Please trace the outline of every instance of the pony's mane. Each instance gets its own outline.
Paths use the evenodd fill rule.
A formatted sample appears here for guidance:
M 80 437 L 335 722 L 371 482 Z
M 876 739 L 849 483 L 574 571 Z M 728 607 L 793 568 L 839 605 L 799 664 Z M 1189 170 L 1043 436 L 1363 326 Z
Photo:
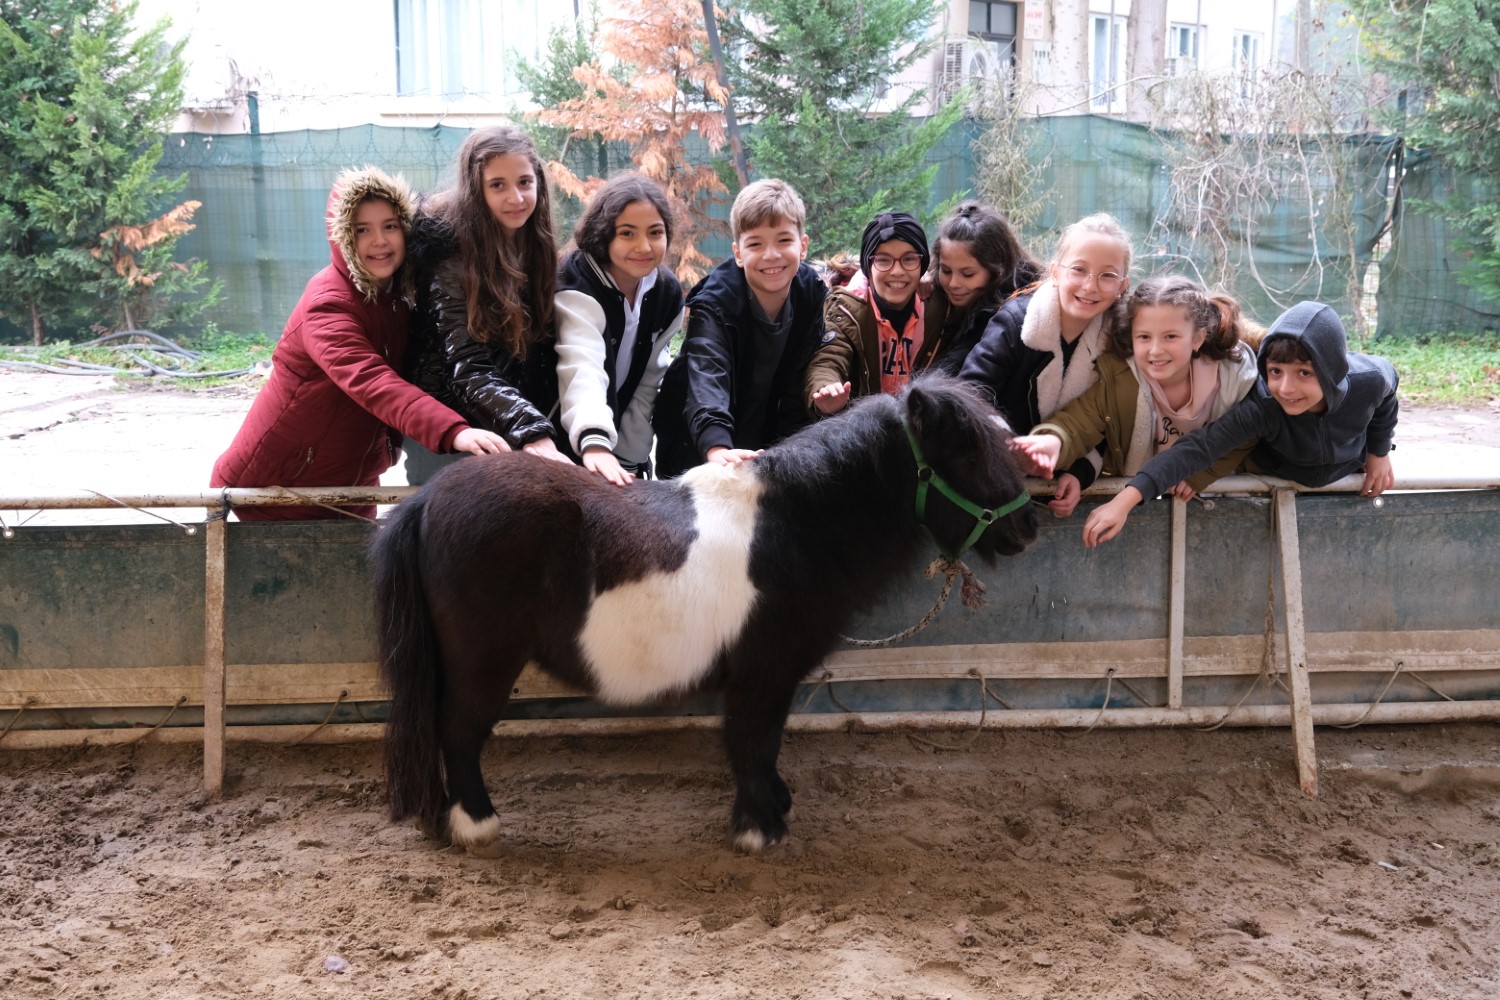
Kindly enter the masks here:
M 874 467 L 878 473 L 887 460 L 885 454 L 891 424 L 900 424 L 904 409 L 900 400 L 882 393 L 859 398 L 842 414 L 815 422 L 768 449 L 756 462 L 764 477 L 802 488 L 816 487 L 851 468 L 868 468 L 870 448 L 876 448 Z

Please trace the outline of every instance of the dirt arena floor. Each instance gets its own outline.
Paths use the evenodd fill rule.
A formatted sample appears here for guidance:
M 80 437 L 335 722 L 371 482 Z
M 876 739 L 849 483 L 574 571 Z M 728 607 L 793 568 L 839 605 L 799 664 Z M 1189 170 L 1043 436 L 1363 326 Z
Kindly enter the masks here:
M 378 747 L 230 747 L 231 786 L 222 802 L 203 797 L 196 748 L 148 747 L 0 753 L 0 991 L 8 998 L 108 997 L 775 998 L 1076 998 L 1082 1000 L 1281 998 L 1494 998 L 1500 992 L 1500 754 L 1493 724 L 1318 730 L 1322 797 L 1307 800 L 1297 788 L 1286 731 L 929 734 L 925 743 L 897 733 L 790 735 L 782 766 L 796 797 L 791 842 L 760 857 L 737 856 L 727 848 L 728 776 L 715 734 L 492 742 L 484 763 L 506 830 L 500 859 L 475 859 L 384 821 Z
M 0 752 L 0 997 L 22 1000 L 83 997 L 666 998 L 1201 1000 L 1205 998 L 1500 998 L 1500 726 L 1473 724 L 1317 730 L 1321 798 L 1299 793 L 1287 730 L 790 734 L 782 769 L 795 794 L 791 842 L 760 857 L 736 856 L 726 844 L 731 787 L 716 733 L 492 741 L 484 765 L 506 829 L 500 858 L 476 859 L 385 821 L 378 746 L 229 746 L 227 796 L 211 801 L 201 791 L 201 750 L 185 745 Z M 204 393 L 122 391 L 101 380 L 0 374 L 0 492 L 199 490 L 250 402 L 244 386 Z M 1404 413 L 1401 461 L 1443 462 L 1443 447 L 1500 457 L 1500 423 L 1494 410 Z M 28 523 L 61 523 L 67 515 L 47 513 Z

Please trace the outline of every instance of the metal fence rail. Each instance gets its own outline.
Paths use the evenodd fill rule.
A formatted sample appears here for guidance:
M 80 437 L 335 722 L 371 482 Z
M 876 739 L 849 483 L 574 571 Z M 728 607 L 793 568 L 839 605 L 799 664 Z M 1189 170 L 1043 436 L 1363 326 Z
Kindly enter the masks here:
M 990 574 L 992 608 L 980 617 L 948 612 L 919 640 L 894 649 L 836 653 L 806 685 L 789 726 L 803 730 L 1265 725 L 1290 725 L 1300 785 L 1311 796 L 1318 788 L 1312 725 L 1500 719 L 1500 637 L 1492 607 L 1500 573 L 1481 543 L 1500 526 L 1500 479 L 1477 475 L 1402 478 L 1385 498 L 1318 496 L 1358 491 L 1358 476 L 1312 491 L 1262 477 L 1231 476 L 1200 500 L 1151 505 L 1133 518 L 1131 531 L 1096 554 L 1080 554 L 1076 518 L 1046 527 L 1039 545 Z M 365 532 L 353 524 L 226 524 L 234 506 L 397 503 L 415 488 L 247 489 L 117 496 L 96 492 L 0 496 L 0 748 L 203 739 L 205 789 L 223 793 L 226 741 L 336 741 L 375 738 L 383 728 L 377 721 L 348 721 L 339 711 L 379 705 L 363 558 Z M 517 686 L 517 702 L 575 705 L 568 717 L 507 719 L 501 733 L 610 733 L 718 725 L 711 705 L 672 715 L 618 717 L 605 707 L 576 709 L 575 693 L 530 667 Z M 18 528 L 5 511 L 118 507 L 203 511 L 202 520 L 164 518 L 183 530 L 164 533 L 159 526 Z M 874 609 L 853 634 L 884 634 L 930 598 L 931 585 L 916 579 L 886 607 Z M 158 706 L 166 713 L 152 728 L 73 723 L 68 710 Z M 124 657 L 142 615 L 163 618 L 161 649 Z M 294 725 L 275 717 L 279 707 L 331 705 L 321 722 Z M 134 588 L 135 605 L 115 617 L 100 611 L 109 588 Z M 309 628 L 285 622 L 319 601 L 328 608 Z M 201 593 L 202 654 L 187 635 Z M 1118 491 L 1124 480 L 1105 480 L 1086 493 L 1090 499 Z M 225 708 L 254 709 L 263 717 L 231 724 Z

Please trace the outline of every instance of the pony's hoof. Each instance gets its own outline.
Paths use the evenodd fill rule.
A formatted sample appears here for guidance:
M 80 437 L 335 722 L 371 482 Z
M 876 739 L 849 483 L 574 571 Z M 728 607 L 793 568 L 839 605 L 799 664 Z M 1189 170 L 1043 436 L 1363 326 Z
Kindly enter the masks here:
M 501 831 L 501 822 L 499 817 L 492 813 L 478 821 L 473 820 L 460 803 L 455 803 L 449 810 L 446 826 L 450 838 L 454 844 L 464 846 L 485 845 L 498 841 Z
M 768 848 L 780 843 L 784 840 L 784 836 L 779 836 L 774 838 L 768 837 L 764 831 L 752 828 L 739 831 L 733 838 L 733 847 L 738 853 L 749 854 L 759 854 Z
M 500 838 L 489 841 L 482 843 L 473 843 L 466 845 L 467 854 L 472 857 L 487 859 L 500 858 L 505 853 Z

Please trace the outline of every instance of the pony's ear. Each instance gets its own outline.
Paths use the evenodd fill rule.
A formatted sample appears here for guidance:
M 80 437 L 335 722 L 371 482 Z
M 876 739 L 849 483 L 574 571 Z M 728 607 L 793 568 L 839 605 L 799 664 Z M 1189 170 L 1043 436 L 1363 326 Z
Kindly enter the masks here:
M 934 392 L 929 392 L 924 381 L 915 381 L 910 384 L 906 397 L 906 407 L 909 421 L 915 433 L 921 436 L 931 429 L 943 425 L 943 408 L 949 402 Z

